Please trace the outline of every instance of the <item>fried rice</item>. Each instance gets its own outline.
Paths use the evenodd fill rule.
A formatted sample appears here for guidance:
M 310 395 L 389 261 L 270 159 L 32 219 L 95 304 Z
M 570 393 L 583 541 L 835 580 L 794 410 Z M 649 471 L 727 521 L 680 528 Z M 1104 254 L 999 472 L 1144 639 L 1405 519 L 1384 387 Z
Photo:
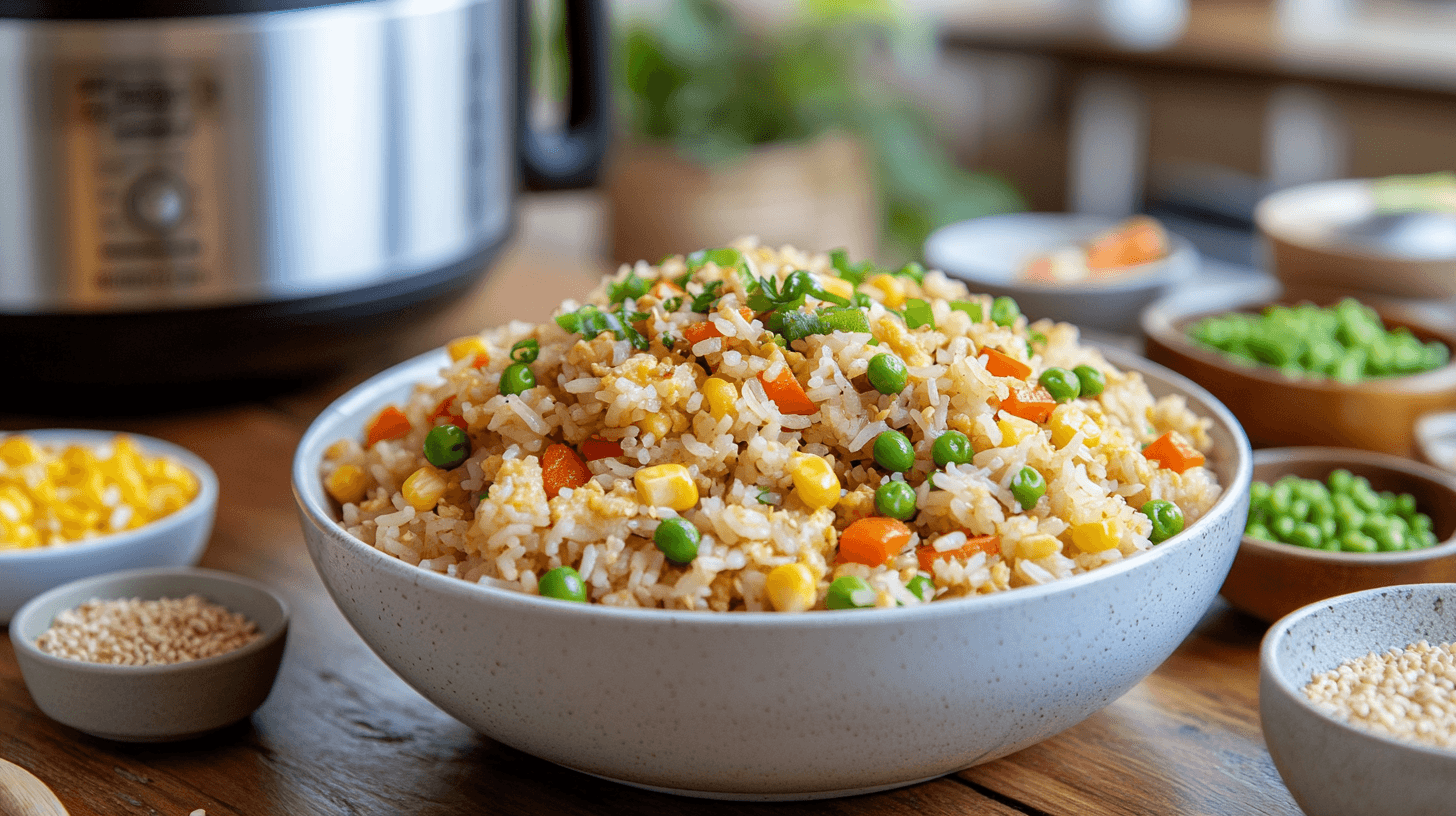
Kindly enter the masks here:
M 587 601 L 616 606 L 728 611 L 825 609 L 834 580 L 851 575 L 864 581 L 854 606 L 910 606 L 1052 582 L 1134 556 L 1151 547 L 1152 521 L 1140 510 L 1150 499 L 1173 502 L 1190 525 L 1208 511 L 1221 492 L 1213 471 L 1199 464 L 1178 468 L 1144 454 L 1143 447 L 1170 432 L 1188 448 L 1210 451 L 1209 420 L 1194 415 L 1179 395 L 1154 400 L 1139 373 L 1116 369 L 1069 324 L 1027 320 L 937 271 L 891 273 L 828 254 L 766 247 L 748 238 L 726 249 L 622 267 L 580 303 L 566 301 L 553 322 L 516 322 L 450 343 L 451 362 L 386 417 L 329 448 L 320 469 L 346 529 L 361 540 L 412 565 L 480 584 L 528 593 L 539 593 L 543 575 L 566 566 L 579 573 Z M 884 561 L 840 552 L 840 539 L 854 523 L 877 515 L 875 490 L 888 481 L 905 481 L 914 492 L 914 513 Z M 1104 391 L 1063 401 L 1046 417 L 1015 410 L 1047 368 L 1087 365 L 1103 372 Z M 679 516 L 699 532 L 696 555 L 685 563 L 669 559 L 653 541 L 659 524 Z M 468 456 L 461 463 L 431 464 L 424 451 L 430 429 L 449 423 L 466 431 Z M 893 429 L 913 445 L 914 465 L 899 473 L 882 466 L 873 455 L 875 439 Z M 907 384 L 899 393 L 880 393 L 868 376 L 871 360 L 884 353 L 903 361 Z M 969 461 L 935 464 L 933 442 L 951 430 L 966 435 L 974 452 Z M 1029 466 L 1044 479 L 1046 493 L 1025 510 L 1011 484 Z M 795 483 L 796 470 L 825 463 L 837 481 L 829 495 Z M 644 474 L 670 472 L 678 479 L 670 500 L 642 483 Z M 811 273 L 814 292 L 789 299 L 786 280 L 798 269 Z M 502 394 L 502 375 L 519 388 L 512 365 L 529 367 L 536 386 Z M 782 566 L 795 564 L 800 602 L 785 601 Z M 1020 365 L 996 366 L 989 349 Z

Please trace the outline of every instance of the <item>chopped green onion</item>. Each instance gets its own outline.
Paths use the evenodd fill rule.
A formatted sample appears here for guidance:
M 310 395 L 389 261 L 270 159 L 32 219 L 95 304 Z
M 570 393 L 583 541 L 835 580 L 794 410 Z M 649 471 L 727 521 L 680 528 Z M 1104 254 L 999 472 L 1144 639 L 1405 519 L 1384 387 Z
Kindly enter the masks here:
M 954 300 L 949 303 L 950 309 L 961 311 L 968 315 L 973 322 L 978 323 L 984 321 L 984 311 L 980 302 L 961 300 Z
M 914 280 L 918 284 L 922 284 L 926 273 L 925 269 L 921 264 L 912 261 L 906 264 L 892 274 L 901 277 L 908 277 Z
M 841 279 L 848 280 L 856 286 L 864 282 L 865 278 L 861 271 L 850 264 L 846 250 L 841 248 L 830 251 L 831 265 Z
M 539 342 L 534 339 L 524 339 L 514 344 L 510 351 L 510 357 L 514 362 L 528 364 L 535 361 L 539 355 Z
M 615 305 L 623 302 L 628 299 L 635 299 L 646 294 L 650 287 L 649 282 L 636 274 L 635 270 L 631 270 L 625 279 L 620 282 L 613 282 L 608 284 L 607 291 L 610 302 Z
M 856 333 L 868 333 L 870 329 L 867 317 L 862 310 L 851 307 L 832 307 L 819 310 L 818 316 L 825 328 L 826 332 L 840 331 Z
M 719 291 L 723 285 L 723 281 L 712 281 L 704 286 L 703 291 L 693 299 L 691 308 L 693 312 L 708 314 L 721 295 Z
M 662 302 L 662 306 L 665 311 L 669 313 L 677 311 L 680 307 L 683 301 L 682 296 L 674 296 Z
M 927 301 L 917 298 L 911 298 L 906 300 L 903 316 L 908 328 L 914 329 L 926 326 L 935 327 L 931 306 Z
M 856 308 L 865 309 L 869 309 L 873 301 L 866 293 L 856 292 L 850 299 L 850 305 Z

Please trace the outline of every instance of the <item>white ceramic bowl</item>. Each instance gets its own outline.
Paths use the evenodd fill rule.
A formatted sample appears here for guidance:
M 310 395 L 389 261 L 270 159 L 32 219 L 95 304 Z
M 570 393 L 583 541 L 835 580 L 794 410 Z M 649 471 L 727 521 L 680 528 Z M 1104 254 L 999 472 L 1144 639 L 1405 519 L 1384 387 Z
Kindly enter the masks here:
M 203 555 L 214 522 L 218 493 L 218 478 L 206 462 L 186 448 L 158 439 L 137 434 L 128 434 L 148 456 L 166 456 L 187 468 L 199 479 L 199 494 L 184 508 L 164 518 L 138 528 L 72 545 L 43 547 L 24 550 L 0 550 L 0 623 L 8 622 L 17 609 L 28 600 L 49 589 L 80 578 L 132 568 L 195 565 Z M 46 429 L 17 432 L 46 446 L 76 443 L 94 447 L 110 443 L 117 434 L 111 431 L 66 429 Z
M 1245 436 L 1229 412 L 1195 384 L 1127 354 L 1109 354 L 1115 364 L 1143 371 L 1154 394 L 1183 393 L 1194 411 L 1213 420 L 1214 467 L 1226 491 L 1207 516 L 1176 537 L 1132 559 L 1053 584 L 914 608 L 801 614 L 692 612 L 584 606 L 468 583 L 402 562 L 351 537 L 339 525 L 318 476 L 323 451 L 339 438 L 358 438 L 368 418 L 385 404 L 404 399 L 416 382 L 433 381 L 447 357 L 435 351 L 386 371 L 343 396 L 316 419 L 295 452 L 293 483 L 309 553 L 334 600 L 367 644 L 412 687 L 456 718 L 496 740 L 561 765 L 630 784 L 699 796 L 761 799 L 830 797 L 906 785 L 985 762 L 1047 739 L 1110 703 L 1154 670 L 1190 632 L 1215 595 L 1237 550 L 1247 511 L 1252 456 Z
M 1403 647 L 1423 639 L 1432 644 L 1456 641 L 1456 583 L 1393 586 L 1352 593 L 1306 606 L 1277 621 L 1262 642 L 1259 698 L 1261 723 L 1271 758 L 1295 800 L 1308 816 L 1369 816 L 1374 813 L 1407 816 L 1448 816 L 1453 812 L 1452 787 L 1456 780 L 1456 750 L 1435 748 L 1384 736 L 1340 721 L 1314 707 L 1301 690 L 1315 676 L 1352 659 Z
M 1118 220 L 1099 216 L 1063 213 L 1014 213 L 972 219 L 942 227 L 930 235 L 923 248 L 924 263 L 966 283 L 973 292 L 1012 296 L 1029 319 L 1048 318 L 1115 333 L 1137 333 L 1141 310 L 1176 285 L 1195 276 L 1199 265 L 1198 251 L 1185 239 L 1170 233 L 1171 253 L 1165 258 L 1113 278 L 1062 284 L 1031 281 L 1020 278 L 1020 271 L 1031 258 L 1061 248 L 1077 245 L 1117 224 Z
M 282 599 L 262 584 L 224 572 L 191 568 L 131 569 L 72 582 L 47 591 L 17 611 L 9 633 L 27 688 L 39 708 L 52 719 L 94 736 L 129 742 L 158 742 L 192 738 L 243 719 L 267 698 L 281 662 L 288 624 L 288 610 Z M 91 600 L 180 598 L 194 593 L 246 617 L 256 625 L 260 638 L 232 652 L 187 662 L 150 666 L 106 665 L 59 657 L 42 651 L 34 643 L 60 613 Z

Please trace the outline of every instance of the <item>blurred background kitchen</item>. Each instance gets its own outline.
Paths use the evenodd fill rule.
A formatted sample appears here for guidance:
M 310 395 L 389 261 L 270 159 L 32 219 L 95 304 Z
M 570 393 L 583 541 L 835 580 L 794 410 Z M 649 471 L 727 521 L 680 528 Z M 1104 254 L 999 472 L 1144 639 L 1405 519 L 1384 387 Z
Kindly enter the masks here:
M 1439 0 L 676 0 L 525 0 L 518 24 L 508 3 L 480 0 L 63 2 L 0 0 L 0 338 L 27 379 L 66 389 L 104 384 L 118 394 L 182 382 L 207 393 L 247 395 L 266 382 L 299 380 L 370 351 L 396 360 L 447 339 L 439 327 L 400 343 L 400 333 L 464 302 L 509 300 L 509 316 L 543 320 L 566 291 L 500 272 L 542 264 L 598 273 L 618 263 L 722 244 L 742 234 L 814 248 L 840 247 L 891 266 L 925 258 L 927 237 L 939 227 L 983 216 L 1022 211 L 1070 212 L 1110 220 L 1146 212 L 1197 249 L 1194 283 L 1260 282 L 1268 277 L 1253 210 L 1270 192 L 1318 181 L 1450 171 L 1456 140 L 1456 4 Z M 1456 228 L 1450 218 L 1421 234 L 1435 248 L 1456 257 Z M 523 111 L 509 106 L 519 78 L 530 80 Z M 519 73 L 512 53 L 529 40 Z

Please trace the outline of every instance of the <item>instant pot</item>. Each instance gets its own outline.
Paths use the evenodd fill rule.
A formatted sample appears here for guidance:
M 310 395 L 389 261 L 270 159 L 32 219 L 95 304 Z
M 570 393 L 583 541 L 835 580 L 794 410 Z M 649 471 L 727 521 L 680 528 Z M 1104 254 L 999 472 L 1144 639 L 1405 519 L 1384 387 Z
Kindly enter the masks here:
M 591 0 L 565 2 L 570 96 L 565 130 L 540 134 L 527 127 L 529 41 L 524 3 L 517 0 L 132 0 L 0 0 L 0 341 L 10 393 L 107 399 L 306 378 L 386 338 L 456 297 L 478 278 L 510 232 L 519 178 L 541 188 L 592 182 L 608 136 L 605 12 Z

